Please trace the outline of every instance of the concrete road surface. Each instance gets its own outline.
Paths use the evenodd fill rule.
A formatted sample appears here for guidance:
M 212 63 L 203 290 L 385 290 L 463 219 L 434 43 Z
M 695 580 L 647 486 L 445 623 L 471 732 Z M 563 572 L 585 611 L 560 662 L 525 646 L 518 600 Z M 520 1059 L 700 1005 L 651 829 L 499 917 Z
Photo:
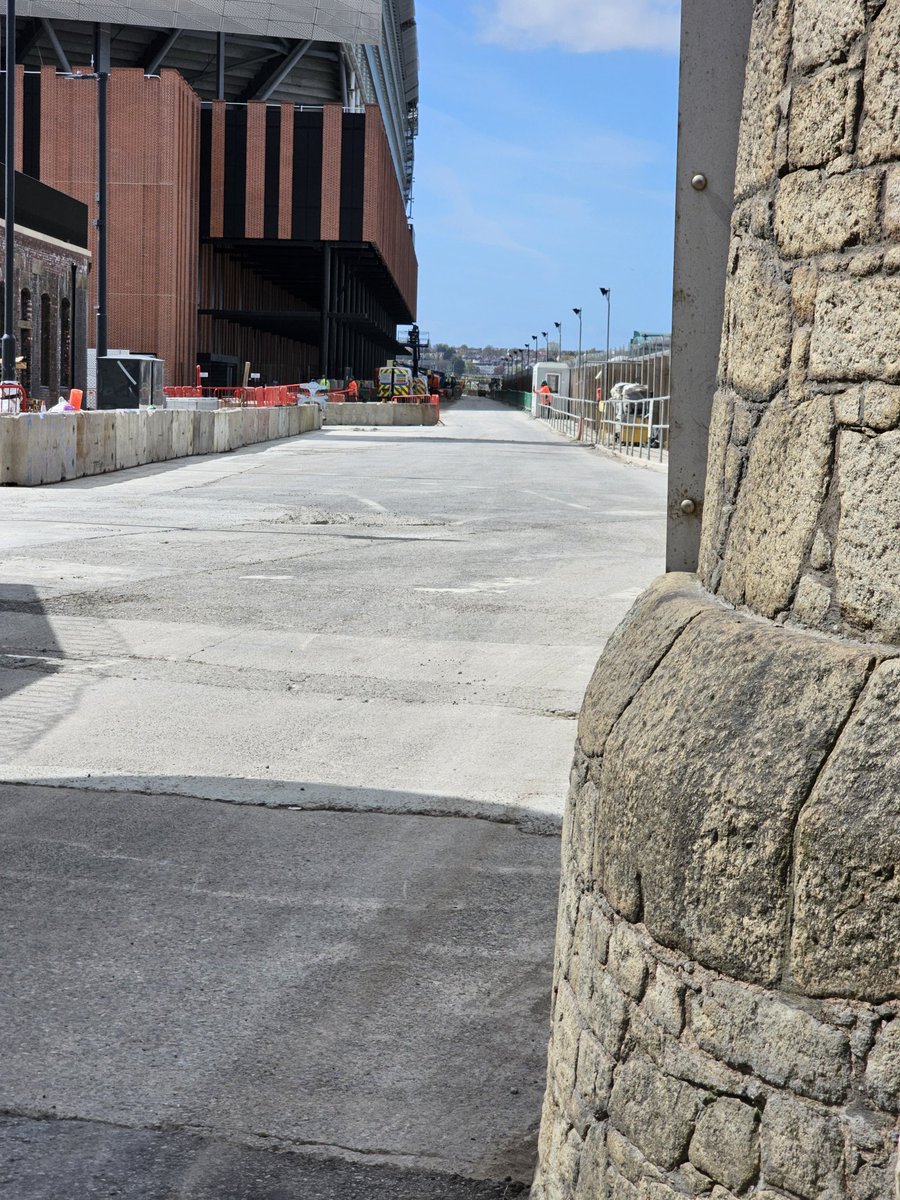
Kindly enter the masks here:
M 665 479 L 661 473 L 613 461 L 489 401 L 453 405 L 438 429 L 332 429 L 286 442 L 39 489 L 0 491 L 0 868 L 6 959 L 0 1013 L 0 1197 L 19 1200 L 101 1196 L 472 1198 L 511 1194 L 531 1176 L 543 1081 L 562 808 L 580 698 L 604 641 L 640 590 L 662 569 Z

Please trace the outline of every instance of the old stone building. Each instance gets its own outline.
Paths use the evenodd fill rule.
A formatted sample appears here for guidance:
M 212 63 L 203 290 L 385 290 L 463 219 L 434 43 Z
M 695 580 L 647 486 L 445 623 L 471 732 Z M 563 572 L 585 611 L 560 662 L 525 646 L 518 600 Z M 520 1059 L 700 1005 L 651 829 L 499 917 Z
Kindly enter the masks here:
M 16 182 L 15 275 L 14 285 L 15 305 L 13 328 L 17 343 L 17 380 L 35 400 L 54 401 L 72 387 L 84 387 L 87 343 L 87 295 L 89 267 L 87 207 L 73 198 L 17 173 Z M 0 249 L 5 245 L 5 226 L 0 219 Z M 4 181 L 0 180 L 0 206 L 4 196 Z M 4 294 L 0 286 L 0 306 Z
M 534 1196 L 551 1200 L 675 1200 L 676 1196 L 896 1200 L 900 1061 L 900 219 L 900 0 L 756 0 L 745 95 L 718 387 L 714 403 L 699 576 L 670 575 L 646 593 L 614 636 L 596 669 L 581 714 L 564 837 L 549 1070 Z

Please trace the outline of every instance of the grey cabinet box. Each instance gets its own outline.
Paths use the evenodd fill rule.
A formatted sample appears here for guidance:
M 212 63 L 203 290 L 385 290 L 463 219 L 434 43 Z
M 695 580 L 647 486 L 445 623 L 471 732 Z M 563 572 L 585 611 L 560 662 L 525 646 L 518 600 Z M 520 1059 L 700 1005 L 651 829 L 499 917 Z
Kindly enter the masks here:
M 132 409 L 151 404 L 156 407 L 164 407 L 165 399 L 163 391 L 164 361 L 157 357 L 145 355 L 99 357 L 97 361 L 97 409 Z

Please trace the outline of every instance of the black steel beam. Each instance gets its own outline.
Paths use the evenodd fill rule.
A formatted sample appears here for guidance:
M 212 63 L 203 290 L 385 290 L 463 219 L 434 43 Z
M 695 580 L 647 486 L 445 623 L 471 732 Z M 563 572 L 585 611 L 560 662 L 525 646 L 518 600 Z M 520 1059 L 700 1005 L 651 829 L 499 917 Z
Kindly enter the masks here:
M 312 41 L 296 42 L 288 53 L 282 56 L 274 66 L 266 65 L 248 86 L 241 97 L 241 101 L 260 100 L 267 100 L 294 68 L 313 45 Z
M 33 50 L 39 41 L 43 30 L 41 21 L 37 19 L 27 21 L 16 39 L 16 63 L 21 64 L 29 53 Z
M 145 75 L 155 75 L 161 66 L 164 60 L 182 33 L 181 29 L 170 29 L 159 34 L 150 45 L 142 65 Z

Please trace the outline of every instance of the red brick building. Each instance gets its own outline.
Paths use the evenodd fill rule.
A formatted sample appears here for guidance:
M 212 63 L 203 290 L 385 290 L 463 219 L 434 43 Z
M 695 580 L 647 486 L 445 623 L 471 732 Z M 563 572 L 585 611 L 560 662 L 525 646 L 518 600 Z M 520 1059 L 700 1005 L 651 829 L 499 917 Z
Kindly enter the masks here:
M 89 205 L 93 245 L 97 182 L 96 82 L 90 73 L 92 42 L 100 28 L 109 40 L 111 63 L 108 112 L 109 346 L 163 356 L 168 382 L 191 382 L 197 361 L 249 363 L 266 380 L 292 381 L 316 375 L 372 377 L 377 366 L 396 351 L 396 326 L 415 320 L 417 267 L 411 227 L 407 218 L 417 97 L 413 0 L 385 0 L 381 47 L 123 26 L 92 27 L 85 22 L 29 18 L 16 25 L 22 65 L 18 68 L 17 167 Z

